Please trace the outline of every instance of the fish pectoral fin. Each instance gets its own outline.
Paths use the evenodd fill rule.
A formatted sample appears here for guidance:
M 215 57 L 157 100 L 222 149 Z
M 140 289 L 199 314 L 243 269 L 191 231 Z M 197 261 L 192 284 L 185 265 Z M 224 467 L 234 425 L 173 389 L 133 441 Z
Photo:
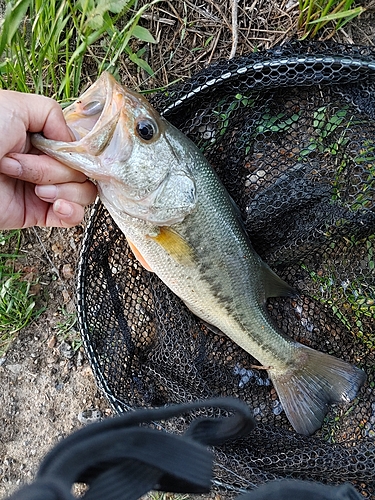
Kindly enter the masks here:
M 283 280 L 263 262 L 261 264 L 262 268 L 262 272 L 263 284 L 266 298 L 273 297 L 295 297 L 299 294 L 297 291 Z
M 153 272 L 152 268 L 149 265 L 138 249 L 131 240 L 130 241 L 128 237 L 126 237 L 128 243 L 133 253 L 136 258 L 144 268 L 148 271 Z
M 179 233 L 167 226 L 160 226 L 154 234 L 149 234 L 146 236 L 154 241 L 163 248 L 172 259 L 181 264 L 187 266 L 194 266 L 194 251 L 189 244 Z
M 362 370 L 338 358 L 312 349 L 301 344 L 295 343 L 296 350 L 295 355 L 295 365 L 287 368 L 283 371 L 271 368 L 268 372 L 274 385 L 283 408 L 294 429 L 300 434 L 309 435 L 319 429 L 328 410 L 328 405 L 332 403 L 349 402 L 355 397 L 360 387 L 364 383 L 366 376 Z

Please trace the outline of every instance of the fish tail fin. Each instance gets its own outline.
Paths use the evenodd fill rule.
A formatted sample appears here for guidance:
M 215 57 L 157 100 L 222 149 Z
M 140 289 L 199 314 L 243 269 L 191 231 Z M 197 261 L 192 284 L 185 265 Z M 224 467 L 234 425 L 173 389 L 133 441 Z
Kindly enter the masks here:
M 360 387 L 366 379 L 365 373 L 360 369 L 340 359 L 296 343 L 295 345 L 297 358 L 297 363 L 283 371 L 270 368 L 269 373 L 282 405 L 287 416 L 294 429 L 300 434 L 309 435 L 321 427 L 324 418 L 328 410 L 328 405 L 335 402 L 349 402 L 355 397 Z

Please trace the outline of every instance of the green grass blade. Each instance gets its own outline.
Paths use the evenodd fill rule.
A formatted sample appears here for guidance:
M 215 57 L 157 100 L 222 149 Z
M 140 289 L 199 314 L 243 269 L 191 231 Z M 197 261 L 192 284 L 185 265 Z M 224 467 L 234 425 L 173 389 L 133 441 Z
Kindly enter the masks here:
M 11 44 L 12 41 L 19 28 L 20 25 L 25 16 L 30 4 L 30 0 L 20 0 L 14 4 L 10 1 L 7 5 L 2 26 L 2 31 L 0 39 L 0 57 L 1 57 L 7 44 Z
M 349 10 L 344 12 L 340 12 L 329 14 L 319 18 L 319 19 L 312 21 L 310 21 L 310 24 L 322 23 L 325 22 L 334 21 L 348 17 L 352 17 L 352 18 L 356 17 L 362 13 L 366 10 L 364 7 L 357 7 L 357 8 Z

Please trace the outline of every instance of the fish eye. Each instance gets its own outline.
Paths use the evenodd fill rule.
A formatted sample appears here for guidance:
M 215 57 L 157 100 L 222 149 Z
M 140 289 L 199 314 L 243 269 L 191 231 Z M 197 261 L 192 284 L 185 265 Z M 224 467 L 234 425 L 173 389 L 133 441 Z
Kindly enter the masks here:
M 140 138 L 146 141 L 150 141 L 154 136 L 156 129 L 155 125 L 151 121 L 147 120 L 142 120 L 137 123 L 136 127 L 136 131 Z

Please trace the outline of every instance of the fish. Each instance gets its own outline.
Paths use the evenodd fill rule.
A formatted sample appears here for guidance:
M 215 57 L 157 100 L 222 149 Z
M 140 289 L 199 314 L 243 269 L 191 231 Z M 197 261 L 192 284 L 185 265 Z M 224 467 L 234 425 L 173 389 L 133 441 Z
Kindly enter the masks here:
M 39 150 L 96 181 L 101 200 L 125 236 L 136 257 L 146 269 L 153 272 L 186 304 L 190 311 L 215 330 L 219 330 L 255 358 L 268 373 L 287 417 L 297 433 L 310 435 L 320 428 L 331 403 L 348 402 L 355 398 L 367 375 L 361 369 L 341 359 L 308 347 L 279 332 L 268 315 L 266 302 L 269 297 L 294 295 L 295 291 L 268 266 L 253 249 L 238 209 L 214 170 L 194 143 L 158 113 L 143 96 L 123 86 L 105 71 L 78 99 L 64 110 L 65 119 L 75 139 L 71 142 L 52 141 L 37 133 L 32 136 L 32 144 Z

